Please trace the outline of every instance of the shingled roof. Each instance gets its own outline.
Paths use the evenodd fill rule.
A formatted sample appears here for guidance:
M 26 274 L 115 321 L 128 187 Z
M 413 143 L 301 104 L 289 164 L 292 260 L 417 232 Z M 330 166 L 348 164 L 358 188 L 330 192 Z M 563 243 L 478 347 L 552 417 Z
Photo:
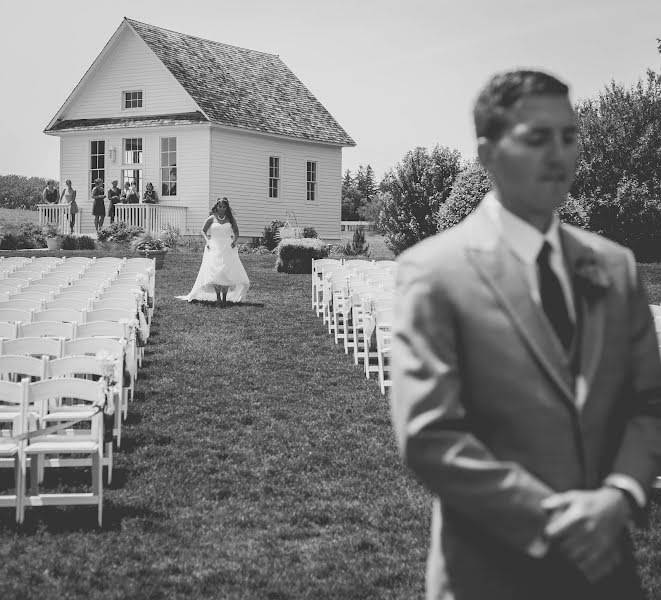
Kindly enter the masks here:
M 355 143 L 324 107 L 282 61 L 278 56 L 203 39 L 157 27 L 130 19 L 125 20 L 163 63 L 213 123 L 245 129 L 346 146 L 355 146 Z

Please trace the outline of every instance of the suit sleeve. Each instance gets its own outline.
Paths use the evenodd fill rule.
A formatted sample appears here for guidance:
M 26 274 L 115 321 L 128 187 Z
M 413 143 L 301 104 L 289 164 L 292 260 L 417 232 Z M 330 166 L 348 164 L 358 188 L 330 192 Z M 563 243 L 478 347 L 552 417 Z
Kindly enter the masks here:
M 624 433 L 623 439 L 615 459 L 612 472 L 629 476 L 638 482 L 643 490 L 649 490 L 656 477 L 661 475 L 661 365 L 658 340 L 644 287 L 636 271 L 634 256 L 629 253 L 627 267 L 629 278 L 629 320 L 631 356 L 630 367 L 630 397 L 622 400 L 631 402 L 630 419 Z
M 462 368 L 457 334 L 459 325 L 455 308 L 440 284 L 414 260 L 403 258 L 398 269 L 393 342 L 392 387 L 392 418 L 401 452 L 407 465 L 428 489 L 439 498 L 444 506 L 460 513 L 501 540 L 525 552 L 539 539 L 548 517 L 541 508 L 541 501 L 553 493 L 552 489 L 516 463 L 498 460 L 473 433 L 469 417 L 462 402 Z

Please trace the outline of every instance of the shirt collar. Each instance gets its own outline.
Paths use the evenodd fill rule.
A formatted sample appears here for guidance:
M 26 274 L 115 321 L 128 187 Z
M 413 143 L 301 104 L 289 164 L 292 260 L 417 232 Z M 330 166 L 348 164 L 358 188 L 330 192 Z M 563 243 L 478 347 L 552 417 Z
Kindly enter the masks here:
M 497 198 L 495 193 L 491 190 L 484 199 L 484 205 L 489 216 L 499 230 L 501 234 L 517 257 L 523 262 L 530 265 L 535 264 L 539 253 L 545 241 L 549 242 L 553 250 L 562 256 L 562 249 L 559 231 L 559 220 L 555 212 L 547 232 L 543 234 L 537 229 L 504 207 Z

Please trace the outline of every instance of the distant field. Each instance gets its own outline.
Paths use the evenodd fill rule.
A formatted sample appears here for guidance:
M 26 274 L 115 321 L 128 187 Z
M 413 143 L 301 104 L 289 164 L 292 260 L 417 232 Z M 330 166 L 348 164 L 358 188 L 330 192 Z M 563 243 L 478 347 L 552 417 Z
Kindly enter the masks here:
M 29 222 L 38 224 L 39 215 L 38 211 L 31 211 L 19 209 L 14 209 L 0 208 L 0 222 L 3 222 L 7 224 L 19 224 L 25 222 Z

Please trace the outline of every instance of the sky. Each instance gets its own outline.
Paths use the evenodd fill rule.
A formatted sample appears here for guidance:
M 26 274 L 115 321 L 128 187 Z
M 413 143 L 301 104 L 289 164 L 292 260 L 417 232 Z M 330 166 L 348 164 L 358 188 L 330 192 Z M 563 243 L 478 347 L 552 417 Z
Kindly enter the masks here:
M 42 132 L 125 17 L 204 38 L 278 55 L 358 144 L 343 150 L 343 170 L 370 164 L 378 179 L 416 146 L 432 147 L 438 144 L 459 150 L 467 160 L 476 154 L 470 109 L 477 92 L 493 73 L 518 67 L 537 68 L 551 72 L 570 84 L 573 100 L 596 96 L 610 80 L 632 86 L 650 67 L 658 72 L 661 66 L 656 40 L 661 37 L 661 0 L 415 0 L 113 0 L 98 2 L 75 0 L 0 0 L 0 71 L 3 83 L 0 102 L 0 173 L 59 178 L 59 140 Z

